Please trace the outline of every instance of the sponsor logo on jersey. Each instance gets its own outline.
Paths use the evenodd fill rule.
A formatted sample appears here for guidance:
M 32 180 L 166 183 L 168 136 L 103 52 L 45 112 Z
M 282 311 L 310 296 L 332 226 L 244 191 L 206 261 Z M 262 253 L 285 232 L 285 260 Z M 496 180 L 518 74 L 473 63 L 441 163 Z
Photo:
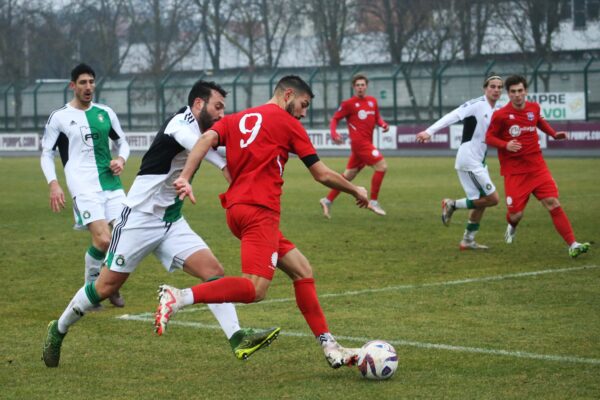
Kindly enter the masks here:
M 375 113 L 374 111 L 370 111 L 362 110 L 363 109 L 359 110 L 357 114 L 359 119 L 363 120 L 367 119 L 369 115 L 374 115 Z
M 93 147 L 94 145 L 94 140 L 98 140 L 100 136 L 98 132 L 97 131 L 93 131 L 87 126 L 82 126 L 81 125 L 80 130 L 82 141 L 83 143 L 89 147 Z
M 115 263 L 116 265 L 121 267 L 125 265 L 125 257 L 122 255 L 118 255 L 115 260 Z
M 527 112 L 527 118 L 529 121 L 533 121 L 534 119 L 534 113 L 532 112 Z
M 520 136 L 521 132 L 521 129 L 519 125 L 514 125 L 509 128 L 509 133 L 512 137 L 516 137 Z

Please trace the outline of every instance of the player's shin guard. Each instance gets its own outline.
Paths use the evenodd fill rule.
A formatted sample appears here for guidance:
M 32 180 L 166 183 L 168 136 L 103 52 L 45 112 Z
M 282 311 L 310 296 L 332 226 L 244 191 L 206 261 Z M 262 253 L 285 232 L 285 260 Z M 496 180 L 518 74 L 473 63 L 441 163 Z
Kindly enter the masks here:
M 562 237 L 567 244 L 570 245 L 575 241 L 575 237 L 570 222 L 563 209 L 559 206 L 549 211 L 552 218 L 553 223 L 557 231 Z
M 90 309 L 100 302 L 98 295 L 95 289 L 93 282 L 85 285 L 79 289 L 61 316 L 58 321 L 58 329 L 60 333 L 66 333 L 69 327 L 74 324 Z
M 241 277 L 224 277 L 216 280 L 199 284 L 191 288 L 194 299 L 194 303 L 225 303 L 229 302 L 252 303 L 256 300 L 256 290 L 251 280 Z
M 294 281 L 295 296 L 297 305 L 316 338 L 323 333 L 329 332 L 327 322 L 321 307 L 316 293 L 315 282 L 313 278 L 307 278 Z
M 85 273 L 84 277 L 85 283 L 89 283 L 94 281 L 99 277 L 100 271 L 105 255 L 105 253 L 91 245 L 86 252 L 85 257 Z
M 378 194 L 380 190 L 385 173 L 385 171 L 375 171 L 372 177 L 371 184 L 371 195 L 370 199 L 373 200 L 377 200 L 378 198 Z

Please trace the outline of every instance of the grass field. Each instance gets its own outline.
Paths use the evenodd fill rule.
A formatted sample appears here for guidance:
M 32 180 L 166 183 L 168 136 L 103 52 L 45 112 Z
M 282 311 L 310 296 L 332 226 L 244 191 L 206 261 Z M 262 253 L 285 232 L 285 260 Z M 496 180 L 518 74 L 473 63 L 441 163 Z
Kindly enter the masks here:
M 503 244 L 505 205 L 487 211 L 477 240 L 492 247 L 488 252 L 459 252 L 458 247 L 467 213 L 456 212 L 449 229 L 440 224 L 440 198 L 463 196 L 450 158 L 391 158 L 380 199 L 389 216 L 383 218 L 355 207 L 347 195 L 335 202 L 332 221 L 323 220 L 318 202 L 327 190 L 314 182 L 298 160 L 290 160 L 285 177 L 282 230 L 308 256 L 315 270 L 317 287 L 332 331 L 344 345 L 355 347 L 371 339 L 384 339 L 395 345 L 400 359 L 399 369 L 391 381 L 373 382 L 362 379 L 354 368 L 330 369 L 293 301 L 293 289 L 284 274 L 277 274 L 265 303 L 238 307 L 241 323 L 250 327 L 282 326 L 282 336 L 270 347 L 245 362 L 236 360 L 211 314 L 199 306 L 178 314 L 165 337 L 154 336 L 151 321 L 157 286 L 162 282 L 189 287 L 195 280 L 180 272 L 168 275 L 153 257 L 145 260 L 122 289 L 127 308 L 117 309 L 107 305 L 104 311 L 87 315 L 73 327 L 64 342 L 60 368 L 47 369 L 39 358 L 48 320 L 57 318 L 83 281 L 83 255 L 89 243 L 89 235 L 71 230 L 72 218 L 70 207 L 58 215 L 49 212 L 47 190 L 37 158 L 1 158 L 2 194 L 0 201 L 0 245 L 2 281 L 0 313 L 3 324 L 0 339 L 0 399 L 272 399 L 600 399 L 600 159 L 549 159 L 548 163 L 561 191 L 561 200 L 580 241 L 596 241 L 590 252 L 572 261 L 547 212 L 532 198 L 514 244 Z M 206 240 L 231 276 L 240 272 L 238 242 L 229 232 L 216 195 L 226 187 L 215 169 L 204 166 L 194 181 L 199 205 L 184 207 L 187 220 Z M 123 180 L 129 188 L 141 159 L 131 159 Z M 502 198 L 504 188 L 494 159 L 489 166 Z M 325 162 L 341 171 L 346 159 L 332 158 Z M 371 172 L 362 173 L 356 181 L 368 187 Z

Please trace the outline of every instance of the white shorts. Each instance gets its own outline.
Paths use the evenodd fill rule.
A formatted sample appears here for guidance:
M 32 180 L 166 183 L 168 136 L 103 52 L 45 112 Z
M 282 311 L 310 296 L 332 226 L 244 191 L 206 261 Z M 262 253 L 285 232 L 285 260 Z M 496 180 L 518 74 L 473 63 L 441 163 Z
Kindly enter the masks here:
M 125 206 L 113 229 L 111 240 L 105 261 L 106 266 L 113 271 L 125 273 L 132 273 L 140 262 L 152 251 L 168 272 L 183 268 L 184 261 L 191 255 L 200 250 L 209 248 L 202 238 L 193 231 L 183 217 L 172 223 L 166 222 L 154 215 L 135 210 Z
M 81 194 L 73 198 L 73 207 L 75 222 L 73 229 L 80 230 L 86 230 L 89 223 L 100 220 L 105 220 L 110 223 L 118 218 L 121 212 L 126 197 L 125 192 L 121 189 L 111 191 L 105 191 Z
M 475 200 L 489 195 L 495 192 L 496 188 L 490 178 L 487 166 L 480 166 L 482 167 L 469 171 L 457 170 L 457 173 L 466 195 L 469 200 Z

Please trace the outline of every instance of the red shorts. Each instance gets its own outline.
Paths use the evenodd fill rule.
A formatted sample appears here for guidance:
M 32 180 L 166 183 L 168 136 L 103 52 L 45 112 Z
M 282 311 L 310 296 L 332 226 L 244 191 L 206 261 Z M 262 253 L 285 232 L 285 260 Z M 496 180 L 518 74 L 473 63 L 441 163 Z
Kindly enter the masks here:
M 241 257 L 242 273 L 256 275 L 271 280 L 274 275 L 278 258 L 282 257 L 295 247 L 293 243 L 284 237 L 279 228 L 280 214 L 274 211 L 263 207 L 241 204 L 236 204 L 226 210 L 227 223 L 231 231 L 241 242 Z
M 504 177 L 506 202 L 509 213 L 516 213 L 524 210 L 531 194 L 532 194 L 539 200 L 552 197 L 558 198 L 558 189 L 554 180 L 549 170 L 545 170 L 532 172 L 523 174 L 507 175 Z
M 384 158 L 380 151 L 371 143 L 365 143 L 352 147 L 351 154 L 347 164 L 346 169 L 361 169 L 366 166 L 371 166 L 375 164 Z

